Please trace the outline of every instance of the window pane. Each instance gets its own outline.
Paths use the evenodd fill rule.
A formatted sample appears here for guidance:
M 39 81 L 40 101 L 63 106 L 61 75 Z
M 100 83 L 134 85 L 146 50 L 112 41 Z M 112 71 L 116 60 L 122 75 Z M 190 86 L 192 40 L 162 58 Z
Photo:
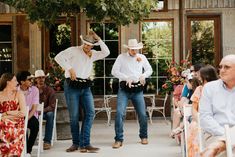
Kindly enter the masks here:
M 113 94 L 117 94 L 118 92 L 119 84 L 119 80 L 116 78 L 106 78 L 106 94 L 108 95 Z
M 157 72 L 156 74 L 157 70 L 157 59 L 148 59 L 149 62 L 153 70 L 153 72 L 151 76 L 152 77 L 157 76 Z
M 100 78 L 96 78 L 95 80 L 94 78 L 93 85 L 91 88 L 93 94 L 96 95 L 104 95 L 104 79 Z
M 90 23 L 89 25 L 91 29 L 95 31 L 101 38 L 105 43 L 108 47 L 110 51 L 110 55 L 103 60 L 101 61 L 96 61 L 94 64 L 93 73 L 94 71 L 95 80 L 100 80 L 96 83 L 100 83 L 98 87 L 95 88 L 101 88 L 101 84 L 103 86 L 102 89 L 102 93 L 100 89 L 96 89 L 98 90 L 93 94 L 117 94 L 118 88 L 118 79 L 114 78 L 111 74 L 111 70 L 116 58 L 117 58 L 119 49 L 118 32 L 118 26 L 114 23 L 102 23 L 104 24 L 96 23 Z M 94 49 L 97 50 L 101 50 L 99 46 L 95 46 Z
M 90 29 L 91 29 L 102 39 L 104 39 L 103 34 L 103 27 L 104 25 L 100 23 L 90 23 Z
M 12 60 L 12 45 L 9 43 L 0 43 L 0 60 L 2 60 L 7 61 L 5 60 L 10 61 Z
M 110 56 L 109 54 L 108 58 L 117 58 L 118 54 L 118 41 L 105 41 L 105 42 L 108 47 L 110 51 Z
M 145 46 L 142 52 L 148 59 L 153 69 L 153 72 L 152 77 L 155 77 L 156 81 L 157 82 L 151 82 L 154 87 L 153 89 L 158 92 L 160 90 L 166 75 L 167 66 L 166 61 L 171 60 L 172 60 L 173 56 L 172 57 L 173 40 L 172 42 L 173 37 L 172 30 L 172 22 L 170 21 L 153 21 L 151 22 L 143 22 L 142 25 L 142 40 Z M 150 90 L 152 88 L 147 88 Z
M 158 76 L 166 76 L 167 75 L 166 70 L 167 72 L 168 67 L 166 63 L 166 60 L 164 59 L 159 59 L 158 62 Z
M 114 23 L 105 23 L 105 40 L 118 40 L 118 26 Z
M 115 61 L 115 59 L 111 60 L 105 60 L 105 71 L 106 77 L 112 77 L 111 72 L 113 65 Z
M 70 25 L 62 24 L 56 24 L 50 28 L 50 56 L 53 58 L 60 52 L 63 50 L 64 50 L 71 46 L 71 27 Z
M 0 25 L 0 57 L 0 75 L 6 72 L 12 72 L 13 68 L 12 64 L 12 60 L 13 56 L 12 55 L 12 33 L 11 29 L 12 29 L 11 25 Z
M 11 41 L 10 42 L 12 41 L 11 34 L 11 25 L 0 25 L 0 41 L 9 41 L 7 42 Z
M 95 62 L 94 62 L 93 66 L 93 70 L 94 74 L 92 74 L 96 77 L 103 77 L 104 75 L 104 61 L 103 60 L 99 60 Z
M 191 21 L 191 36 L 192 54 L 192 63 L 194 64 L 199 63 L 203 63 L 208 64 L 215 65 L 215 50 L 214 33 L 215 35 L 214 28 L 215 30 L 214 25 L 215 25 L 213 20 L 204 20 L 200 21 Z
M 146 80 L 146 86 L 144 92 L 145 93 L 156 93 L 157 89 L 157 79 L 155 78 L 150 78 Z
M 8 72 L 12 72 L 12 61 L 2 61 L 1 59 L 0 64 L 0 77 L 3 73 Z

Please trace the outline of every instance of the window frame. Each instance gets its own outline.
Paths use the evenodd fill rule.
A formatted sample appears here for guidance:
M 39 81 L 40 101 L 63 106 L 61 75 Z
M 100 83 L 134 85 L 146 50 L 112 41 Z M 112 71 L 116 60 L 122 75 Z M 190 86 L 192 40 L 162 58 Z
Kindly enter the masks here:
M 144 22 L 170 22 L 172 26 L 172 57 L 171 59 L 174 63 L 175 59 L 174 46 L 174 18 L 164 18 L 162 19 L 144 19 L 143 22 L 140 22 L 139 25 L 139 33 L 140 41 L 143 41 L 142 36 L 142 23 Z M 156 76 L 150 76 L 150 79 L 155 79 L 156 77 L 156 92 L 158 96 L 159 92 L 159 89 L 160 91 L 161 87 L 159 87 L 159 80 L 162 79 L 167 78 L 167 76 L 160 75 L 159 77 L 158 73 L 159 74 L 158 70 L 159 66 L 158 68 L 158 64 L 157 62 L 162 59 L 152 58 L 148 58 L 147 56 L 148 61 L 150 59 L 156 59 Z M 142 51 L 141 52 L 142 54 Z
M 13 62 L 15 57 L 14 56 L 14 46 L 13 31 L 13 24 L 12 22 L 0 21 L 0 25 L 3 26 L 10 26 L 11 28 L 11 41 L 0 41 L 0 44 L 10 44 L 11 46 L 12 51 L 11 54 L 11 60 L 6 60 L 9 62 L 11 62 L 11 71 L 8 71 L 13 73 L 14 71 L 14 62 Z M 7 61 L 5 60 L 4 60 L 0 59 L 0 62 Z
M 115 63 L 116 58 L 109 58 L 105 57 L 103 60 L 102 58 L 104 70 L 103 74 L 104 72 L 103 76 L 97 76 L 99 77 L 94 76 L 94 79 L 103 79 L 103 88 L 104 90 L 102 96 L 108 95 L 110 94 L 106 94 L 106 86 L 107 82 L 106 79 L 117 79 L 113 76 L 106 76 L 106 61 L 114 61 Z M 118 40 L 117 38 L 118 44 L 118 53 L 117 58 L 120 53 L 121 48 L 120 44 L 121 46 L 121 31 L 120 26 L 117 25 L 118 31 Z M 86 30 L 87 34 L 90 28 L 90 24 L 93 23 L 98 23 L 100 22 L 96 22 L 92 20 L 87 20 L 86 23 Z M 114 23 L 114 24 L 116 23 L 110 20 L 104 20 L 106 21 L 102 22 L 103 24 L 108 23 Z M 103 37 L 105 37 L 105 33 L 104 28 L 106 27 L 103 27 Z M 105 40 L 101 39 L 105 42 L 106 41 L 115 41 L 113 40 Z M 98 95 L 96 94 L 94 93 L 94 95 Z M 113 94 L 115 93 L 110 93 Z M 100 59 L 99 61 L 101 61 Z

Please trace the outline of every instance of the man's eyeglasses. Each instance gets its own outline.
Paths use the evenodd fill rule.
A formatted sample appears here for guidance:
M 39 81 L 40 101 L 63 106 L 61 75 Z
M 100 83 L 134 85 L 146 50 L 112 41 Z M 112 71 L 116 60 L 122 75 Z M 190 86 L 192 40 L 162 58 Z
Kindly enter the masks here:
M 226 70 L 230 69 L 231 67 L 232 66 L 224 65 L 219 65 L 219 70 L 223 69 Z

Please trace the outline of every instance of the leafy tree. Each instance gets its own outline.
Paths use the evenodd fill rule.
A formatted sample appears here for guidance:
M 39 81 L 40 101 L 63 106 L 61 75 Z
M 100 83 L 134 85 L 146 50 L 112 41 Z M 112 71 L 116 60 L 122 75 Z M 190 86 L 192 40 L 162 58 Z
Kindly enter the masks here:
M 85 12 L 88 17 L 98 22 L 102 21 L 107 17 L 108 17 L 119 25 L 127 25 L 132 22 L 136 23 L 142 19 L 143 17 L 147 17 L 150 13 L 152 9 L 154 9 L 157 5 L 157 1 L 153 0 L 95 0 L 0 0 L 2 2 L 9 5 L 14 7 L 19 11 L 27 14 L 31 22 L 38 22 L 47 26 L 49 26 L 54 23 L 57 18 L 62 15 L 69 17 L 73 15 L 79 14 L 81 12 Z
M 214 49 L 214 25 L 213 21 L 193 21 L 192 24 L 192 38 L 191 36 L 192 44 L 192 60 L 193 64 L 197 63 L 201 63 L 210 64 L 214 65 L 214 58 L 215 54 Z

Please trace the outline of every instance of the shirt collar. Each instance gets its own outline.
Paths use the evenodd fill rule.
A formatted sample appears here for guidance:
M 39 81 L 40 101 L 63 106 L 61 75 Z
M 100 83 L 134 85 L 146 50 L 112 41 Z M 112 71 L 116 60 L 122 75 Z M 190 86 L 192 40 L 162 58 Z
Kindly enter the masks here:
M 227 88 L 226 84 L 220 79 L 221 85 L 224 89 L 231 92 L 235 91 L 235 87 L 234 86 L 231 90 Z

